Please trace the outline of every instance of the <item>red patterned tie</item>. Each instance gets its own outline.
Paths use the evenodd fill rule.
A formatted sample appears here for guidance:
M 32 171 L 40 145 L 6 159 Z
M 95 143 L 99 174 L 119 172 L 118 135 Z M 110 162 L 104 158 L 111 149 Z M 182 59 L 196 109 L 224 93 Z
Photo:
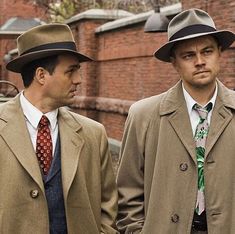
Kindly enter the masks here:
M 40 120 L 39 122 L 38 129 L 36 144 L 36 154 L 41 168 L 45 176 L 46 175 L 47 175 L 49 171 L 51 165 L 52 159 L 52 141 L 49 126 L 49 121 L 47 117 L 43 115 Z

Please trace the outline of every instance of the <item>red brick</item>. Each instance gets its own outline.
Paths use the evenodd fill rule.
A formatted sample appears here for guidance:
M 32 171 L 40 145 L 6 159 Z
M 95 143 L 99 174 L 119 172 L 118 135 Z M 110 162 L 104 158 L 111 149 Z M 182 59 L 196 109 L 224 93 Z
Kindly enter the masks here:
M 109 137 L 121 140 L 126 116 L 126 111 L 122 113 L 120 108 L 112 108 L 108 105 L 101 105 L 97 104 L 97 100 L 103 98 L 103 100 L 112 99 L 114 105 L 122 105 L 121 100 L 123 101 L 123 106 L 130 101 L 135 101 L 146 97 L 164 92 L 176 83 L 180 79 L 171 64 L 160 62 L 153 57 L 154 51 L 167 41 L 167 37 L 166 33 L 143 33 L 144 23 L 136 24 L 128 27 L 97 34 L 95 34 L 95 29 L 104 23 L 104 20 L 82 20 L 71 25 L 79 51 L 92 57 L 97 61 L 90 63 L 86 63 L 82 64 L 82 73 L 83 79 L 82 84 L 79 90 L 79 97 L 77 100 L 75 111 L 103 123 L 106 128 Z M 193 1 L 182 0 L 183 9 L 195 7 L 207 10 L 214 19 L 218 29 L 229 29 L 235 32 L 235 4 L 233 0 L 219 1 L 191 0 Z M 235 88 L 235 44 L 233 47 L 223 53 L 221 60 L 221 72 L 219 77 L 224 84 L 230 88 Z M 13 42 L 1 42 L 0 49 L 2 55 L 15 46 Z M 14 80 L 20 85 L 19 78 L 10 74 L 4 74 L 8 75 L 10 80 Z M 12 14 L 16 15 L 16 11 L 7 5 L 9 9 L 8 17 Z M 36 11 L 32 5 L 27 9 L 31 9 L 35 17 Z M 17 7 L 17 12 L 22 10 L 22 5 Z M 0 11 L 4 12 L 2 7 L 0 3 Z M 25 4 L 22 11 L 25 14 Z M 7 0 L 13 4 L 12 0 Z M 115 104 L 115 98 L 118 102 Z M 22 2 L 22 0 L 14 2 Z

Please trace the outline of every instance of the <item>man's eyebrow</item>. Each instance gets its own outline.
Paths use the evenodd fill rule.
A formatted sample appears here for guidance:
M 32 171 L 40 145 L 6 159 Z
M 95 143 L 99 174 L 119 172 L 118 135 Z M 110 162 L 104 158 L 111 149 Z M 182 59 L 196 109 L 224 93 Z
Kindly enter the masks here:
M 209 46 L 204 46 L 206 47 L 202 48 L 202 50 L 211 49 L 215 48 L 215 46 L 213 45 L 207 45 Z
M 181 54 L 188 53 L 195 53 L 195 51 L 193 50 L 184 50 L 186 51 L 182 51 Z
M 72 65 L 71 65 L 67 68 L 72 69 L 79 69 L 81 67 L 80 64 L 74 64 Z
M 77 71 L 79 70 L 81 66 L 79 65 L 81 64 L 71 64 L 73 65 L 69 65 L 66 69 L 64 73 L 72 72 Z
M 193 54 L 197 53 L 193 50 L 186 50 L 179 53 L 180 56 L 188 54 Z
M 188 49 L 190 50 L 185 50 L 181 52 L 180 51 L 180 55 L 187 54 L 196 53 L 194 52 L 196 51 L 192 50 Z M 212 49 L 216 47 L 213 45 L 207 45 L 200 50 L 202 51 L 208 49 Z

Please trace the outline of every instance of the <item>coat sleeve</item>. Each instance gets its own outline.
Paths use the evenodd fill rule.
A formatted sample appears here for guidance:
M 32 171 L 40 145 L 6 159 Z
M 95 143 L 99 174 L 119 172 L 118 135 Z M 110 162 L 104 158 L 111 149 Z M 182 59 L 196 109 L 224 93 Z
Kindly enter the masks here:
M 117 199 L 118 201 L 117 189 L 115 181 L 115 178 L 112 165 L 111 157 L 109 151 L 107 137 L 104 128 L 101 129 L 103 129 L 102 133 L 100 150 L 101 160 L 101 234 L 115 234 L 119 232 L 116 230 L 116 226 L 117 206 Z
M 138 121 L 138 113 L 131 106 L 129 113 L 125 126 L 124 134 L 120 154 L 120 163 L 118 171 L 117 180 L 119 200 L 118 203 L 118 209 L 119 209 L 117 221 L 117 226 L 121 234 L 122 233 L 128 234 L 135 233 L 140 233 L 142 229 L 144 222 L 145 218 L 144 211 L 144 145 L 146 132 L 148 121 Z

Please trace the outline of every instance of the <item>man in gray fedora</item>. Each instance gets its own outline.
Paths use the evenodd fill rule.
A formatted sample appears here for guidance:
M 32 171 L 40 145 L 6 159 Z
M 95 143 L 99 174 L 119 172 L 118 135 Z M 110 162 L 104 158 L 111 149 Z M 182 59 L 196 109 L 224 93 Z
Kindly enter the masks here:
M 227 88 L 218 80 L 219 74 L 221 53 L 234 42 L 235 36 L 233 32 L 225 30 L 217 30 L 211 17 L 205 12 L 199 9 L 190 9 L 180 13 L 171 20 L 168 27 L 168 35 L 169 41 L 155 52 L 155 58 L 171 63 L 178 73 L 180 78 L 179 82 L 165 93 L 144 99 L 132 105 L 126 122 L 121 151 L 121 158 L 117 181 L 119 194 L 119 211 L 117 225 L 121 233 L 129 234 L 133 233 L 150 234 L 188 234 L 192 233 L 235 234 L 235 222 L 233 218 L 235 211 L 235 146 L 234 142 L 235 136 L 235 92 Z
M 28 30 L 17 39 L 19 56 L 14 59 L 7 64 L 8 70 L 21 74 L 25 88 L 19 95 L 8 102 L 0 106 L 0 233 L 5 234 L 84 234 L 116 234 L 115 221 L 117 210 L 117 193 L 106 134 L 103 126 L 92 120 L 74 113 L 63 107 L 74 103 L 77 86 L 81 84 L 80 69 L 80 63 L 92 60 L 88 57 L 78 52 L 71 30 L 66 24 L 47 24 Z

